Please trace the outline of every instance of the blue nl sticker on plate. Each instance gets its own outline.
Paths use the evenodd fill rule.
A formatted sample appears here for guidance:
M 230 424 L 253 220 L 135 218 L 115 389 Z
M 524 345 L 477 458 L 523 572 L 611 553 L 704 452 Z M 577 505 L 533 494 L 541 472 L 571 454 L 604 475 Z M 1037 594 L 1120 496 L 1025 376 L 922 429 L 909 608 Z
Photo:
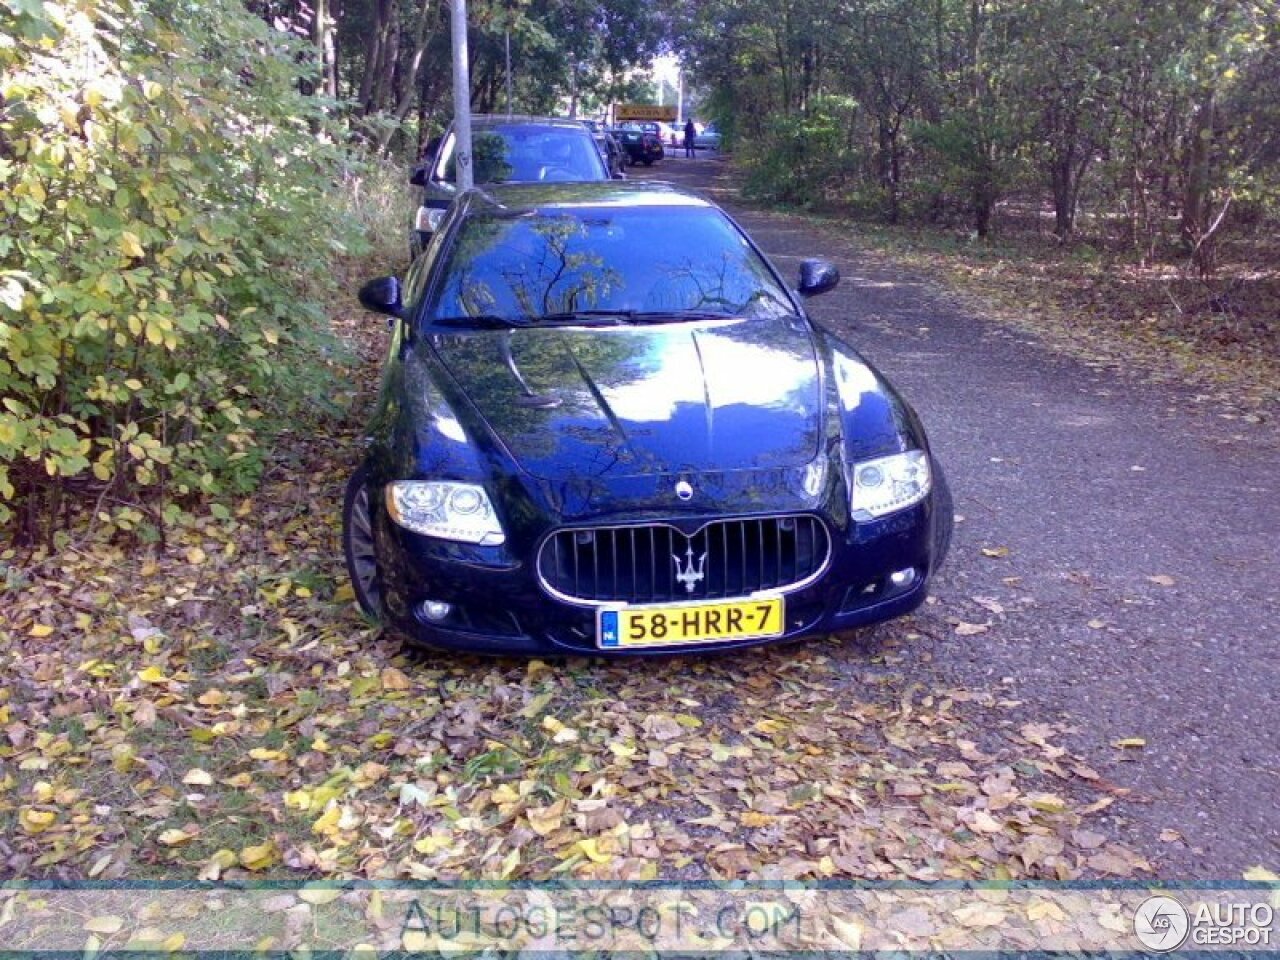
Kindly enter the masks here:
M 617 611 L 606 611 L 601 614 L 600 625 L 600 646 L 605 647 L 616 647 L 620 645 L 619 632 L 619 620 Z

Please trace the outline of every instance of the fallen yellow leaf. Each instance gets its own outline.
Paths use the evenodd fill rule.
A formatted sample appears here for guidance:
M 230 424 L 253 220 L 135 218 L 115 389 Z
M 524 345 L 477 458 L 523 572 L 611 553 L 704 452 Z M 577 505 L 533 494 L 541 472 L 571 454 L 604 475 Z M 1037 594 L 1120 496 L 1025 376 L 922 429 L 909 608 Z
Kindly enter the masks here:
M 81 928 L 88 932 L 109 935 L 116 933 L 124 927 L 124 920 L 117 916 L 98 916 L 89 919 Z
M 1280 883 L 1280 875 L 1259 865 L 1246 869 L 1243 873 L 1243 879 L 1252 882 Z
M 52 635 L 55 631 L 55 627 L 45 624 L 35 624 L 30 631 L 30 636 L 37 638 L 44 638 Z
M 452 839 L 446 835 L 431 834 L 418 839 L 413 845 L 416 852 L 423 855 L 429 856 L 449 847 Z
M 327 905 L 337 900 L 345 892 L 340 888 L 303 888 L 298 891 L 299 899 L 309 904 L 317 906 Z
M 574 851 L 581 853 L 594 863 L 600 864 L 607 863 L 612 860 L 612 855 L 600 850 L 598 839 L 593 837 L 580 840 L 574 845 Z
M 259 871 L 267 869 L 274 865 L 279 859 L 279 852 L 274 842 L 269 839 L 261 844 L 249 846 L 240 851 L 239 858 L 241 865 L 247 869 L 254 871 Z
M 45 831 L 56 822 L 57 816 L 55 812 L 23 807 L 19 815 L 19 820 L 24 830 L 29 834 L 37 834 Z
M 196 786 L 205 786 L 212 785 L 213 781 L 213 776 L 201 768 L 193 768 L 186 773 L 182 780 L 184 784 Z
M 393 667 L 387 667 L 381 671 L 381 683 L 384 690 L 393 691 L 399 691 L 411 689 L 412 684 L 408 676 L 402 671 Z
M 532 830 L 540 836 L 546 837 L 560 828 L 565 805 L 564 801 L 559 801 L 547 807 L 526 809 L 525 815 Z
M 1122 749 L 1131 749 L 1142 748 L 1146 746 L 1146 739 L 1139 737 L 1131 737 L 1117 740 L 1112 743 L 1114 747 Z
M 137 673 L 137 678 L 146 683 L 157 684 L 164 684 L 169 682 L 169 679 L 159 667 L 153 665 L 145 668 Z
M 184 844 L 192 840 L 196 834 L 188 832 L 184 830 L 175 828 L 164 830 L 157 838 L 159 842 L 167 846 L 176 846 Z

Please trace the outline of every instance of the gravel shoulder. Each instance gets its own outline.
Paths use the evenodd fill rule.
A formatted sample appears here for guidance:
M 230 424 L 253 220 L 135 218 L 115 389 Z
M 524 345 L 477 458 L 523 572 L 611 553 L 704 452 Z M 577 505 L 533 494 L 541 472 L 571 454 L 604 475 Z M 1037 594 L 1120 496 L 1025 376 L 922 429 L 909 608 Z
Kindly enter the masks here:
M 1126 842 L 1147 854 L 1167 879 L 1235 878 L 1248 866 L 1280 864 L 1280 580 L 1277 434 L 1273 425 L 1242 423 L 1207 397 L 1083 364 L 975 309 L 931 280 L 859 247 L 856 230 L 815 223 L 802 216 L 754 210 L 739 201 L 720 162 L 675 160 L 646 175 L 698 188 L 729 208 L 786 275 L 806 256 L 824 256 L 838 263 L 844 280 L 836 291 L 813 302 L 814 315 L 849 340 L 902 388 L 921 414 L 953 485 L 959 522 L 951 560 L 935 585 L 936 600 L 914 619 L 913 640 L 900 644 L 889 637 L 889 656 L 925 684 L 985 686 L 1036 718 L 1064 722 L 1074 731 L 1070 745 L 1129 796 L 1110 825 Z

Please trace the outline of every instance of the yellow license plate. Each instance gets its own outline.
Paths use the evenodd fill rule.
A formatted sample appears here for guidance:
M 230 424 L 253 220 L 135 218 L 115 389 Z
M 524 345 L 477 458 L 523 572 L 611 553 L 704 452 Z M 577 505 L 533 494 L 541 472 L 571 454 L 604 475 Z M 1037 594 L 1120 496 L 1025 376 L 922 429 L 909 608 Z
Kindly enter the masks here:
M 749 600 L 676 605 L 623 607 L 603 609 L 598 613 L 598 643 L 604 649 L 697 644 L 779 636 L 784 632 L 784 600 L 780 597 Z

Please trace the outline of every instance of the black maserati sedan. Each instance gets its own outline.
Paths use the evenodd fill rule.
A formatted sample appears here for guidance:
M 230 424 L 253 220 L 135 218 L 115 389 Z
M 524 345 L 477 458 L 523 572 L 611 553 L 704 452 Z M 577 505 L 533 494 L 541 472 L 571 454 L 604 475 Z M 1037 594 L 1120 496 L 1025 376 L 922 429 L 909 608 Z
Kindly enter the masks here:
M 490 653 L 628 655 L 717 650 L 831 633 L 899 616 L 917 608 L 948 548 L 953 520 L 950 493 L 915 411 L 864 358 L 806 314 L 805 299 L 832 289 L 840 279 L 834 265 L 817 259 L 801 262 L 794 290 L 734 221 L 706 199 L 665 185 L 601 182 L 498 186 L 462 193 L 404 279 L 381 277 L 360 289 L 361 304 L 392 319 L 387 361 L 365 453 L 347 488 L 343 519 L 344 551 L 357 599 L 365 611 L 420 645 Z

